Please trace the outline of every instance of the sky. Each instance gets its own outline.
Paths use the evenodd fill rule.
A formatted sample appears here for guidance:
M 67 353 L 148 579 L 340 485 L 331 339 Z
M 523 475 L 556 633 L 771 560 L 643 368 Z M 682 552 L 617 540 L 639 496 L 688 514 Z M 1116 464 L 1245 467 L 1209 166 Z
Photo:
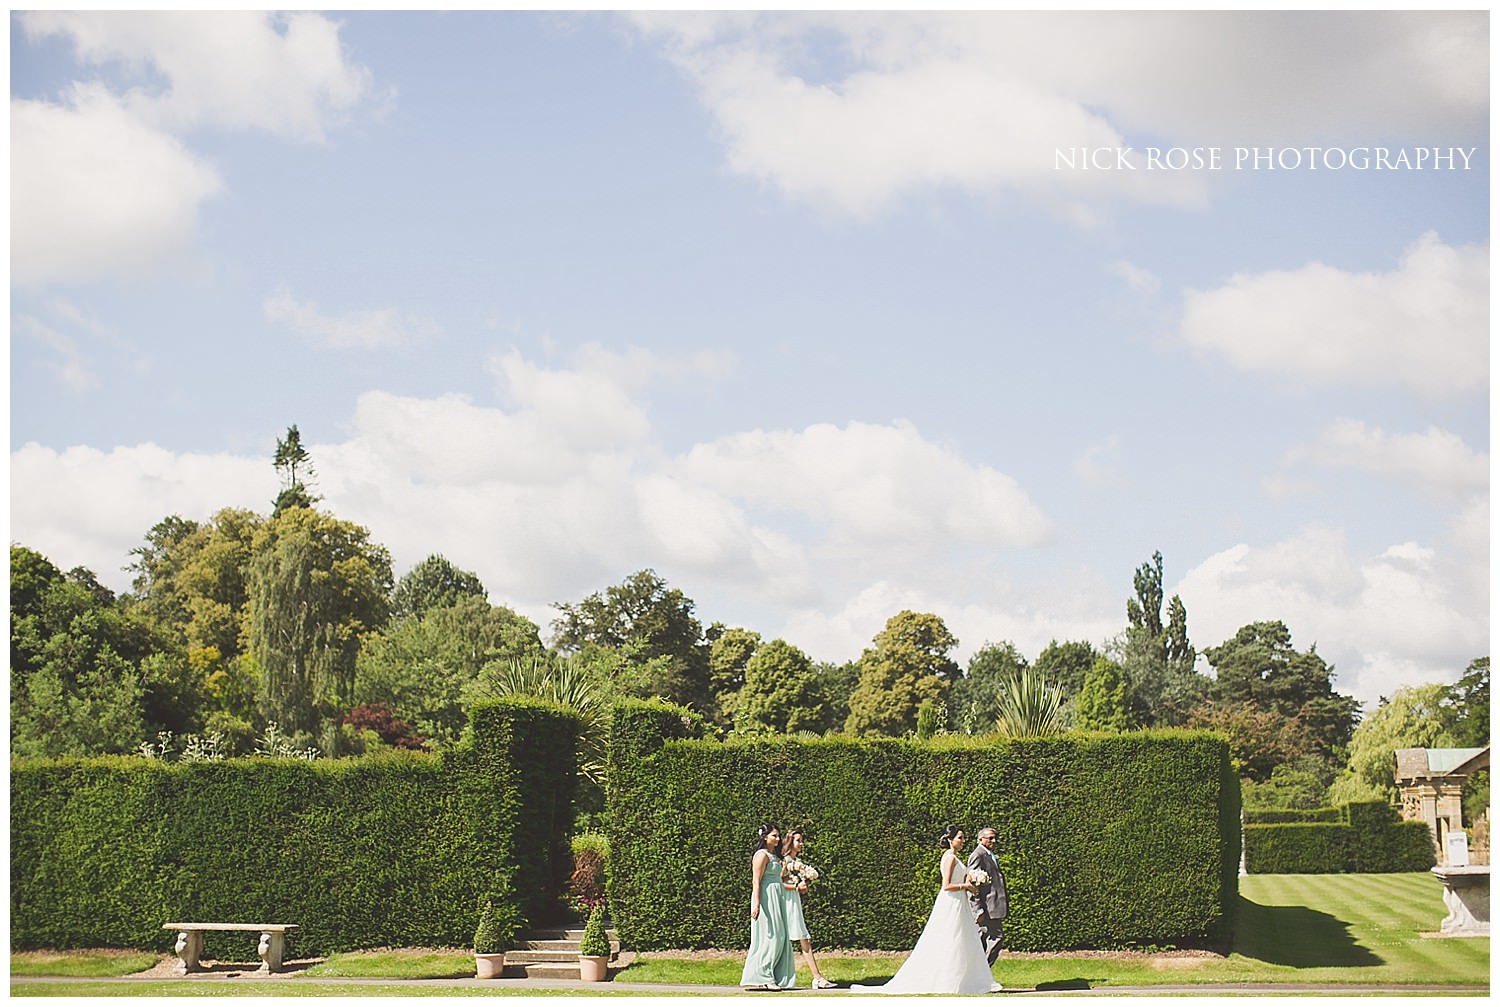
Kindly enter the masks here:
M 1370 705 L 1404 685 L 1454 681 L 1489 648 L 1489 13 L 729 13 L 341 12 L 329 13 L 11 13 L 11 540 L 127 591 L 131 550 L 168 514 L 203 521 L 225 506 L 271 511 L 274 444 L 295 423 L 312 455 L 322 508 L 367 527 L 401 574 L 434 552 L 479 575 L 491 598 L 548 628 L 556 610 L 650 567 L 693 600 L 698 618 L 786 639 L 818 661 L 849 661 L 902 609 L 937 613 L 959 640 L 955 658 L 1006 641 L 1033 660 L 1052 639 L 1106 645 L 1124 630 L 1134 571 L 1159 551 L 1200 653 L 1252 622 L 1278 619 L 1333 666 L 1335 688 Z

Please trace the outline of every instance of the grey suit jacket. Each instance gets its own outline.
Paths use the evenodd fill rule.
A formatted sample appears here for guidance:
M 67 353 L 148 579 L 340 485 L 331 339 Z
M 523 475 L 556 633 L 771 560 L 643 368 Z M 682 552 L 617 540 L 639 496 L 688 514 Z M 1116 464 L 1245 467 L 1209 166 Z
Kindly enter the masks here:
M 977 891 L 968 894 L 975 912 L 995 921 L 1003 920 L 1008 915 L 1008 896 L 1004 879 L 994 855 L 982 845 L 978 845 L 967 861 L 968 868 L 983 871 L 990 876 L 990 881 L 977 887 Z

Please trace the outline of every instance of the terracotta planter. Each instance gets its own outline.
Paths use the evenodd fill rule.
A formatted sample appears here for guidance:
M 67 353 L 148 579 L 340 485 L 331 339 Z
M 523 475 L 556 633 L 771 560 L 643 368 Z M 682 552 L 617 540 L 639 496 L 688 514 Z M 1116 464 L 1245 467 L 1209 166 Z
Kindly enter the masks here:
M 505 953 L 482 954 L 475 952 L 476 976 L 480 979 L 488 979 L 499 978 L 503 972 Z
M 608 977 L 609 956 L 592 956 L 580 955 L 579 960 L 580 979 L 584 981 L 605 981 Z

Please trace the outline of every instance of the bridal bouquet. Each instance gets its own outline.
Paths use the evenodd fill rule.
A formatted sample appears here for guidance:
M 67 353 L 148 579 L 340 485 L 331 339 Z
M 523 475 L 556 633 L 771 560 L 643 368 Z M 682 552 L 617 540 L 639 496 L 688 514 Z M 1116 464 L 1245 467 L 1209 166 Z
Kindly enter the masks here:
M 783 862 L 783 873 L 785 878 L 801 883 L 810 883 L 819 877 L 816 869 L 797 858 L 789 858 Z
M 988 874 L 982 870 L 976 869 L 971 869 L 967 871 L 966 879 L 969 883 L 977 885 L 982 885 L 987 883 L 991 880 Z

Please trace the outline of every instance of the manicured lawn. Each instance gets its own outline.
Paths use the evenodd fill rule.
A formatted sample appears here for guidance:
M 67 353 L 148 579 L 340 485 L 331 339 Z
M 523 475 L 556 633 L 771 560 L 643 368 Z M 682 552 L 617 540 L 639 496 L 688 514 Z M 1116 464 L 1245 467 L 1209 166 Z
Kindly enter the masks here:
M 1424 939 L 1422 932 L 1435 932 L 1445 912 L 1439 883 L 1428 873 L 1376 875 L 1254 875 L 1242 878 L 1232 954 L 1224 958 L 1178 958 L 1159 956 L 1120 958 L 1067 957 L 1049 958 L 1002 957 L 994 973 L 1006 986 L 1060 990 L 1086 988 L 1213 983 L 1330 983 L 1364 985 L 1489 985 L 1489 938 Z M 616 978 L 642 982 L 737 984 L 742 961 L 733 959 L 703 961 L 676 959 L 665 952 L 648 953 Z M 881 982 L 898 968 L 905 955 L 845 957 L 820 957 L 821 971 L 836 982 Z M 799 966 L 798 986 L 808 986 L 811 976 Z
M 158 954 L 127 949 L 92 949 L 72 951 L 38 951 L 16 952 L 11 953 L 10 970 L 12 976 L 48 976 L 99 977 L 122 976 L 145 970 L 155 965 L 159 958 Z
M 1228 957 L 1189 958 L 1155 955 L 1124 957 L 1002 957 L 994 973 L 1008 987 L 1060 992 L 1070 989 L 1234 983 L 1346 985 L 1352 992 L 1374 985 L 1440 985 L 1489 987 L 1489 938 L 1429 939 L 1420 935 L 1436 931 L 1444 914 L 1440 885 L 1429 873 L 1381 875 L 1258 875 L 1241 878 L 1234 944 Z M 20 996 L 188 996 L 597 995 L 625 995 L 612 984 L 552 991 L 529 987 L 418 987 L 379 984 L 301 983 L 292 977 L 274 980 L 48 983 L 13 982 L 10 993 Z M 338 977 L 447 978 L 473 976 L 472 955 L 461 949 L 403 949 L 342 953 L 303 974 Z M 737 986 L 743 961 L 738 955 L 690 959 L 649 952 L 615 976 L 620 981 L 682 985 Z M 119 975 L 151 966 L 157 956 L 142 953 L 128 968 L 122 953 L 72 952 L 54 954 L 49 965 L 39 952 L 12 954 L 12 975 Z M 844 955 L 829 952 L 819 957 L 823 972 L 838 983 L 881 982 L 896 971 L 905 955 L 879 953 Z M 798 985 L 806 989 L 811 977 L 799 967 Z M 112 971 L 84 972 L 78 968 L 104 968 L 103 957 Z
M 467 978 L 475 975 L 475 961 L 471 951 L 456 949 L 394 949 L 390 950 L 341 953 L 332 955 L 323 962 L 310 967 L 301 974 L 313 977 L 369 978 Z
M 428 997 L 505 996 L 541 997 L 590 995 L 592 990 L 509 987 L 462 987 L 448 986 L 414 987 L 407 985 L 315 983 L 300 984 L 294 979 L 264 981 L 166 980 L 158 982 L 88 982 L 72 983 L 16 982 L 11 984 L 10 993 L 12 997 L 37 997 L 48 996 L 78 998 L 111 997 L 283 997 L 339 997 L 360 998 L 406 996 Z M 602 982 L 596 995 L 654 996 L 658 994 L 612 991 Z

